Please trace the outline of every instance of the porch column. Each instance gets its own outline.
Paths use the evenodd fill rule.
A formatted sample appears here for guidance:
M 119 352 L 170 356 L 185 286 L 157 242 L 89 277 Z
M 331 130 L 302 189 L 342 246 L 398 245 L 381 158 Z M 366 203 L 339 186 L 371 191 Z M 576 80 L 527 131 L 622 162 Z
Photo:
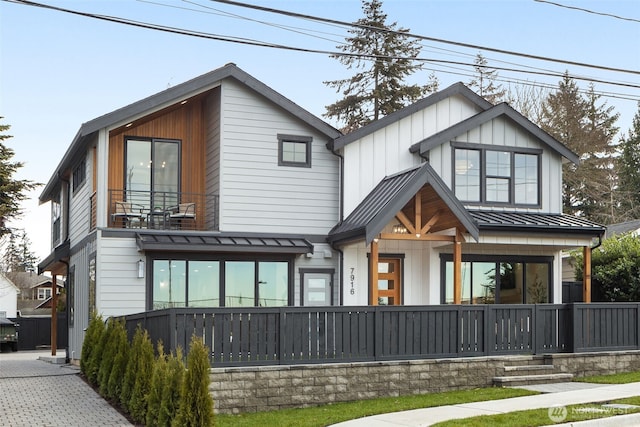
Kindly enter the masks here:
M 379 257 L 378 244 L 378 240 L 374 239 L 371 243 L 370 271 L 371 283 L 371 305 L 378 305 L 378 263 Z
M 462 283 L 461 282 L 462 278 L 461 265 L 461 240 L 456 232 L 453 249 L 453 278 L 454 284 L 453 292 L 454 304 L 461 304 Z
M 583 272 L 583 302 L 587 303 L 591 303 L 591 246 L 583 246 L 583 259 L 584 263 Z
M 57 346 L 57 301 L 58 297 L 57 294 L 57 278 L 56 274 L 53 274 L 52 279 L 52 291 L 51 322 L 51 356 L 56 356 Z

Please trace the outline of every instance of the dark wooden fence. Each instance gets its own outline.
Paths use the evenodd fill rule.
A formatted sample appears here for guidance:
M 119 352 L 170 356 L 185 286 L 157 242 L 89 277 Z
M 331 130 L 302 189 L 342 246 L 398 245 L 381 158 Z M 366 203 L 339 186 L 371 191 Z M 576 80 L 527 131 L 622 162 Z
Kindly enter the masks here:
M 11 320 L 20 325 L 17 327 L 18 335 L 18 351 L 34 350 L 39 348 L 50 347 L 51 343 L 51 317 L 37 316 L 39 317 L 19 317 Z M 57 349 L 65 349 L 68 345 L 68 336 L 67 317 L 65 312 L 61 312 L 57 314 Z
M 138 324 L 147 329 L 153 342 L 162 340 L 166 348 L 174 349 L 179 346 L 187 351 L 192 335 L 200 336 L 210 350 L 212 366 L 235 366 L 366 361 L 545 353 L 640 349 L 640 303 L 605 303 L 599 304 L 476 305 L 402 306 L 243 308 L 179 308 L 160 310 L 126 316 L 127 329 L 131 337 Z

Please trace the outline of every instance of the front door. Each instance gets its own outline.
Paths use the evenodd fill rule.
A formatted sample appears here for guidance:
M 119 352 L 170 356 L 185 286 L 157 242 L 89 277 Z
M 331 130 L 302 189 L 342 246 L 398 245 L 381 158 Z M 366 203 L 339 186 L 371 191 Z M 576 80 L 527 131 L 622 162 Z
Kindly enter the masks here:
M 378 298 L 377 305 L 399 305 L 402 303 L 401 298 L 401 260 L 398 258 L 384 258 L 380 257 L 378 264 L 378 277 L 377 290 Z

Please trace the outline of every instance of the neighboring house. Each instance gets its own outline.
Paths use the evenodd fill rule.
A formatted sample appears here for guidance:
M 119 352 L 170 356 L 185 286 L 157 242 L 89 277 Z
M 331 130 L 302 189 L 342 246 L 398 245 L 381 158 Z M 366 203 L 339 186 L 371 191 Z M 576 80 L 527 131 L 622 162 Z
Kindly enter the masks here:
M 51 315 L 50 302 L 52 295 L 52 290 L 53 278 L 49 276 L 34 273 L 36 272 L 9 272 L 5 275 L 20 289 L 20 293 L 18 301 L 18 312 L 20 316 L 47 315 Z M 60 295 L 64 289 L 64 281 L 59 278 L 56 281 L 57 294 Z
M 605 239 L 613 236 L 622 234 L 631 233 L 636 236 L 640 235 L 640 220 L 633 220 L 624 222 L 612 224 L 608 225 L 605 234 Z
M 346 136 L 230 63 L 221 68 L 83 124 L 39 198 L 52 204 L 52 253 L 38 267 L 57 276 L 67 276 L 70 350 L 79 358 L 83 336 L 92 309 L 108 317 L 170 307 L 405 304 L 435 304 L 455 302 L 519 303 L 560 301 L 561 249 L 577 247 L 587 248 L 605 231 L 602 226 L 561 214 L 561 161 L 578 162 L 578 157 L 505 104 L 493 106 L 459 83 Z
M 17 318 L 17 307 L 18 295 L 20 291 L 11 280 L 7 278 L 4 274 L 0 273 L 0 318 Z

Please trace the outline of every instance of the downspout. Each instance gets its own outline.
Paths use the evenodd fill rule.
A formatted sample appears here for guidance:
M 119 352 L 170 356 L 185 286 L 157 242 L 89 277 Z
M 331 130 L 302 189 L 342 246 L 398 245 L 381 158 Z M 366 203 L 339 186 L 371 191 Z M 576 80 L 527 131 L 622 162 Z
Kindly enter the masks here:
M 334 148 L 333 140 L 327 143 L 326 147 L 330 150 L 332 154 L 339 158 L 339 172 L 340 176 L 339 181 L 339 224 L 344 220 L 344 176 L 343 172 L 344 168 L 344 157 L 337 152 Z M 344 301 L 343 288 L 344 256 L 344 251 L 335 245 L 336 244 L 330 243 L 331 248 L 339 254 L 338 280 L 339 294 L 340 297 L 338 305 L 343 306 Z

